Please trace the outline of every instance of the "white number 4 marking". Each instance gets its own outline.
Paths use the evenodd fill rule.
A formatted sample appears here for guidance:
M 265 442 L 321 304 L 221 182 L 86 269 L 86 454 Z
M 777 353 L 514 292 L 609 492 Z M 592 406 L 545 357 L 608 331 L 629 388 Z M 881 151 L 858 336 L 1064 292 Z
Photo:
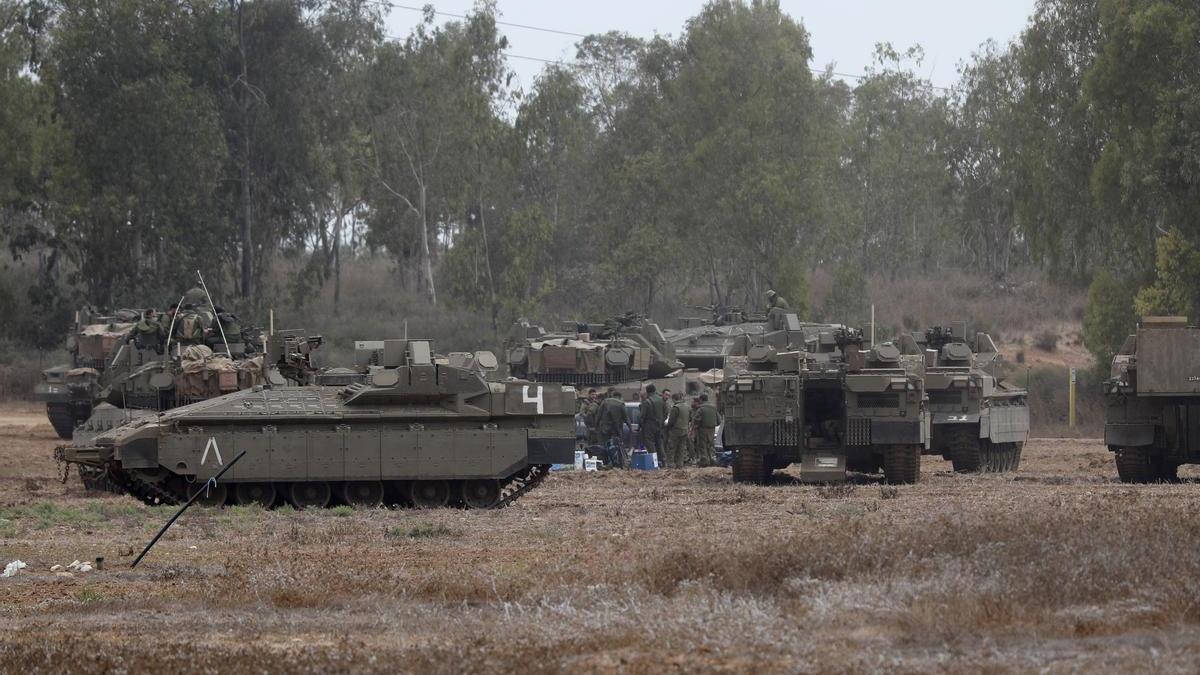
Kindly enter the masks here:
M 530 385 L 524 385 L 522 392 L 522 403 L 535 403 L 537 412 L 539 414 L 544 414 L 543 390 L 543 386 L 536 386 L 536 395 L 532 397 L 529 395 Z

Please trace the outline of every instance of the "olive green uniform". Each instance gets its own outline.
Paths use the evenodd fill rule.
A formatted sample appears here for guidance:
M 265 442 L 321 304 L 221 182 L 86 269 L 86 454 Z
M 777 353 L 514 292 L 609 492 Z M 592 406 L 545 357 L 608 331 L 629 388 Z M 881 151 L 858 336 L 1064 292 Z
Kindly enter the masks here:
M 598 422 L 598 415 L 600 407 L 600 401 L 588 398 L 582 400 L 580 411 L 587 430 L 586 442 L 590 446 L 598 445 L 600 442 L 597 428 Z
M 768 302 L 768 311 L 773 309 L 786 310 L 791 309 L 786 299 L 779 295 L 774 295 Z
M 705 402 L 700 405 L 696 412 L 696 455 L 701 466 L 711 466 L 716 463 L 715 450 L 715 430 L 719 423 L 719 414 L 715 405 L 711 402 Z
M 639 405 L 639 432 L 643 448 L 648 452 L 654 452 L 661 458 L 663 454 L 661 444 L 662 418 L 662 399 L 656 392 L 645 397 Z
M 628 457 L 621 441 L 621 433 L 628 420 L 624 402 L 618 398 L 612 397 L 604 400 L 600 405 L 598 416 L 598 428 L 601 444 L 607 445 L 612 440 L 618 449 L 619 455 L 616 459 L 618 465 L 624 467 L 628 465 Z
M 154 349 L 161 352 L 165 335 L 165 332 L 162 326 L 156 319 L 144 317 L 136 324 L 133 334 L 137 346 L 141 349 Z
M 683 468 L 688 459 L 689 449 L 688 431 L 692 416 L 690 405 L 682 400 L 672 405 L 667 422 L 667 468 Z

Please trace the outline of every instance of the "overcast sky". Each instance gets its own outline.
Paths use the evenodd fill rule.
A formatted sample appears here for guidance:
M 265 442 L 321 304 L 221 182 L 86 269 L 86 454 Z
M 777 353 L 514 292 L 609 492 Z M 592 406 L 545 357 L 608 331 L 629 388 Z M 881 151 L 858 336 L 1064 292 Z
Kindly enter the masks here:
M 812 36 L 814 66 L 822 68 L 832 62 L 840 73 L 861 74 L 871 60 L 874 43 L 888 41 L 900 50 L 919 43 L 927 54 L 921 72 L 936 85 L 949 86 L 957 80 L 956 66 L 989 38 L 1005 44 L 1019 34 L 1036 0 L 849 0 L 841 2 L 826 0 L 781 0 L 781 6 L 791 16 L 802 21 Z M 679 36 L 687 19 L 695 15 L 704 3 L 700 0 L 498 0 L 501 21 L 588 35 L 617 29 L 643 38 L 658 34 Z M 529 87 L 545 64 L 515 56 L 570 60 L 578 37 L 501 25 L 510 42 L 509 63 L 523 88 Z M 404 37 L 420 18 L 420 12 L 395 7 L 387 18 L 388 34 Z M 462 14 L 472 9 L 473 0 L 437 0 L 431 3 L 437 11 Z M 395 1 L 412 8 L 423 6 L 421 0 Z M 441 15 L 438 22 L 452 19 Z

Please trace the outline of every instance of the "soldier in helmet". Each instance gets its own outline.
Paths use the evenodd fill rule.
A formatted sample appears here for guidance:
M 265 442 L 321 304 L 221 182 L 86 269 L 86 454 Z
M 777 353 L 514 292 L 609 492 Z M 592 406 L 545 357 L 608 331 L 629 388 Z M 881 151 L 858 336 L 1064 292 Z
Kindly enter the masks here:
M 772 310 L 776 309 L 785 311 L 790 309 L 789 303 L 773 289 L 767 291 L 766 295 L 767 299 L 767 309 L 768 313 Z

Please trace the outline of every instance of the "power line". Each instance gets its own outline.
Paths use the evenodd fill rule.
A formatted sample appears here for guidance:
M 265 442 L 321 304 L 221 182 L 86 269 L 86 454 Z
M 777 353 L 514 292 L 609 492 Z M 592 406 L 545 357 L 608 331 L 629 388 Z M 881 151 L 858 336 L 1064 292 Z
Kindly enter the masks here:
M 509 27 L 579 38 L 586 38 L 590 35 L 546 27 L 496 20 L 495 24 Z M 401 4 L 385 0 L 367 0 L 368 2 L 391 9 L 401 9 L 424 13 L 425 7 Z M 555 65 L 568 65 L 561 59 L 550 59 L 521 55 L 509 52 L 504 52 L 506 57 Z M 860 81 L 867 80 L 867 76 L 834 71 L 829 71 L 829 75 Z M 432 9 L 434 15 L 462 19 L 470 18 L 465 15 Z M 952 90 L 948 87 L 939 86 L 930 83 L 921 85 L 925 88 L 947 92 Z M 810 66 L 809 69 L 813 74 L 822 75 L 826 74 L 826 70 Z M 391 40 L 400 41 L 404 39 L 394 36 L 384 36 Z
M 561 35 L 565 36 L 583 38 L 590 37 L 586 34 L 525 24 L 497 20 L 494 22 L 498 25 Z M 396 9 L 402 9 L 424 13 L 426 8 L 395 3 L 388 0 L 367 0 L 373 4 Z M 435 10 L 431 13 L 438 15 L 461 19 L 468 19 L 466 15 Z

